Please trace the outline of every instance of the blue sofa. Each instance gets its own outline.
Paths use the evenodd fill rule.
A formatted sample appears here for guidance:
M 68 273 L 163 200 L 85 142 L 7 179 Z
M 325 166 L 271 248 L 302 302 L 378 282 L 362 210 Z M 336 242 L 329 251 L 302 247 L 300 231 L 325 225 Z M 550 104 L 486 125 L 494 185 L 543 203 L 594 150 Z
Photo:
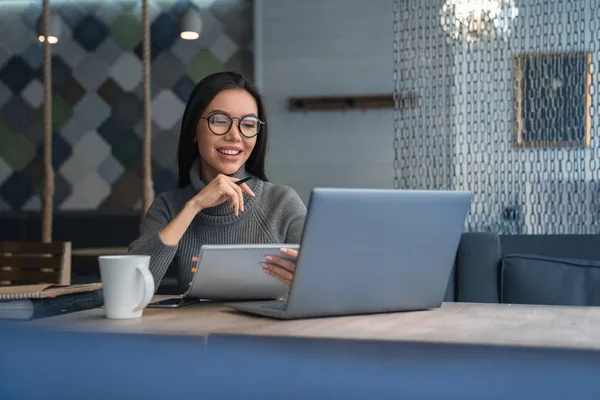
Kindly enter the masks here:
M 446 301 L 497 303 L 544 304 L 561 305 L 600 305 L 600 235 L 500 235 L 488 232 L 471 232 L 463 234 L 457 253 L 455 265 L 446 296 Z

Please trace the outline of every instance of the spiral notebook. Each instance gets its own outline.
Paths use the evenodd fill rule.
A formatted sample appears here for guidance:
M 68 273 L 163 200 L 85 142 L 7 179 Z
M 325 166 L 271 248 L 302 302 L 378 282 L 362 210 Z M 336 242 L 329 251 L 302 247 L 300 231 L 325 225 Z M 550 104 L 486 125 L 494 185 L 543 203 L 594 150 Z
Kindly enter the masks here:
M 246 245 L 203 245 L 198 256 L 191 260 L 194 264 L 192 268 L 194 274 L 188 290 L 183 296 L 211 300 L 223 301 L 228 300 L 252 300 L 275 299 L 287 295 L 289 288 L 276 278 L 266 274 L 262 269 L 261 262 L 265 260 L 265 255 L 272 254 L 287 258 L 280 252 L 281 248 L 299 249 L 299 245 L 289 244 L 248 244 Z
M 47 284 L 23 285 L 0 287 L 0 319 L 19 320 L 28 320 L 47 317 L 99 307 L 103 305 L 102 283 L 92 283 L 90 284 L 66 285 Z
M 14 300 L 47 298 L 60 296 L 68 294 L 88 292 L 100 289 L 103 285 L 100 283 L 92 283 L 88 284 L 66 285 L 48 284 L 22 285 L 0 287 L 0 302 Z

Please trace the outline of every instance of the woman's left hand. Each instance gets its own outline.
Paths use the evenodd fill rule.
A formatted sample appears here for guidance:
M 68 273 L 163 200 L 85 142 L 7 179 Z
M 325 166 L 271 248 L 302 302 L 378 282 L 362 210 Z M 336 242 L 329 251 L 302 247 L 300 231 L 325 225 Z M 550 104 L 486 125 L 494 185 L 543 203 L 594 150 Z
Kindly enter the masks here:
M 264 271 L 271 276 L 275 277 L 288 286 L 290 286 L 294 275 L 296 261 L 298 254 L 297 250 L 284 248 L 279 250 L 285 257 L 274 255 L 266 255 L 266 261 L 261 263 Z

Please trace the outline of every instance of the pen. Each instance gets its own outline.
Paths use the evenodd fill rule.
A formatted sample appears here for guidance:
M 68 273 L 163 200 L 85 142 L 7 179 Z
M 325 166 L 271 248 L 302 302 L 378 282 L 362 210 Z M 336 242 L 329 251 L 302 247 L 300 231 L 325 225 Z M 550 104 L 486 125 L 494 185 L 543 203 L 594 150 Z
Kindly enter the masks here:
M 251 179 L 251 177 L 246 177 L 248 178 L 245 178 L 235 182 L 235 184 L 239 186 L 240 185 Z

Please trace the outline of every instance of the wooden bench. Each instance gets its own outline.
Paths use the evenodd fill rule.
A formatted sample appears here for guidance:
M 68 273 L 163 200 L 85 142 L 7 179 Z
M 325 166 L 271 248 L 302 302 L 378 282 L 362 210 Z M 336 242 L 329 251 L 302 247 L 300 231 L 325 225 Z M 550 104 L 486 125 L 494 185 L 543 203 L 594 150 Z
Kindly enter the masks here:
M 52 243 L 30 242 L 0 242 L 0 285 L 14 285 L 48 283 L 64 285 L 71 285 L 71 242 L 56 242 Z

